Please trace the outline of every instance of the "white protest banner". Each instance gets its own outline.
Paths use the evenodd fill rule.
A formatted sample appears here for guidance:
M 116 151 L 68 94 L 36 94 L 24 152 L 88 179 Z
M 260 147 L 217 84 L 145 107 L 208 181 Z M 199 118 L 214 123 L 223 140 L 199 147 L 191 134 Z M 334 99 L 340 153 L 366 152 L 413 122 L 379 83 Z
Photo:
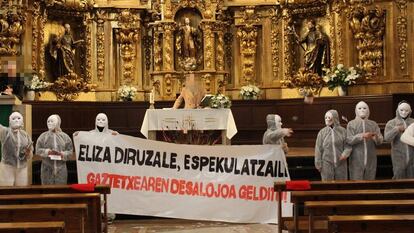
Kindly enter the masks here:
M 108 198 L 108 206 L 109 212 L 125 214 L 143 215 L 189 219 L 252 223 L 277 223 L 277 197 L 272 187 L 275 181 L 290 180 L 282 148 L 274 145 L 216 146 L 184 145 L 148 140 L 119 134 L 115 135 L 93 132 L 80 132 L 74 138 L 77 161 L 78 182 L 83 183 L 110 184 L 112 191 Z M 283 205 L 284 213 L 291 215 L 292 207 L 288 197 L 285 193 L 281 199 L 287 203 Z

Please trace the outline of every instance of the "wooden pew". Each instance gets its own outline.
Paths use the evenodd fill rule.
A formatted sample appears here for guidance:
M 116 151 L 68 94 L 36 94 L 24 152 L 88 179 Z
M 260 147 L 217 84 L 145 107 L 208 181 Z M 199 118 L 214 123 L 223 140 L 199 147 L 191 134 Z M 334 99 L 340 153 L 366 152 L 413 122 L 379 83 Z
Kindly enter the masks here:
M 391 189 L 395 188 L 399 189 L 408 188 L 414 188 L 414 179 L 410 179 L 398 180 L 386 179 L 388 180 L 358 181 L 310 181 L 311 190 L 347 190 L 370 189 Z M 286 180 L 281 182 L 274 182 L 274 190 L 277 196 L 281 198 L 282 192 L 292 191 L 286 188 Z M 278 221 L 278 233 L 282 233 L 283 221 L 281 213 L 282 208 L 281 207 L 282 203 L 280 198 L 278 198 L 278 205 L 277 209 Z M 298 207 L 295 206 L 295 212 L 298 212 Z
M 0 186 L 0 195 L 23 194 L 43 194 L 64 193 L 89 193 L 85 191 L 79 191 L 72 188 L 71 185 L 32 185 L 30 186 Z M 103 204 L 104 212 L 103 216 L 104 228 L 104 233 L 108 233 L 107 205 L 107 195 L 111 193 L 111 189 L 109 185 L 95 185 L 94 189 L 91 193 L 99 193 L 103 195 L 103 199 L 104 203 Z
M 65 233 L 65 226 L 64 222 L 58 222 L 54 221 L 56 222 L 22 222 L 4 223 L 0 223 L 0 233 Z
M 32 222 L 63 221 L 65 224 L 67 233 L 85 233 L 85 226 L 87 215 L 87 204 L 27 204 L 25 205 L 0 205 L 0 222 L 4 223 L 7 222 Z
M 414 214 L 414 200 L 354 200 L 350 201 L 311 201 L 305 202 L 305 214 L 308 214 L 309 233 L 314 233 L 314 220 L 316 216 L 319 220 L 321 216 L 338 215 L 348 215 L 375 214 Z M 301 227 L 299 222 L 299 230 Z
M 67 194 L 31 194 L 9 195 L 0 195 L 0 205 L 21 204 L 53 204 L 76 203 L 86 203 L 88 207 L 88 218 L 86 226 L 86 233 L 98 233 L 102 232 L 102 228 L 100 198 L 100 193 L 69 193 Z
M 363 215 L 341 216 L 328 216 L 328 232 L 331 233 L 367 232 L 378 233 L 388 233 L 392 232 L 405 233 L 412 233 L 414 229 L 414 215 Z
M 296 233 L 299 229 L 298 212 L 298 207 L 300 203 L 304 203 L 308 201 L 318 201 L 341 200 L 385 200 L 402 199 L 400 200 L 414 199 L 414 189 L 397 189 L 375 190 L 333 190 L 311 191 L 295 191 L 291 192 L 291 200 L 295 207 L 294 216 L 294 227 Z

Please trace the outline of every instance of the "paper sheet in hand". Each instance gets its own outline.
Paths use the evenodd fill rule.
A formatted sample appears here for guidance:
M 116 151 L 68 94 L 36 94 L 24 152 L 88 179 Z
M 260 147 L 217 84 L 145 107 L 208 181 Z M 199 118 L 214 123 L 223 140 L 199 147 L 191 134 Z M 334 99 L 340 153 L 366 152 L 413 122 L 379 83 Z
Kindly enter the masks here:
M 59 155 L 49 155 L 49 158 L 52 160 L 62 160 L 62 157 Z

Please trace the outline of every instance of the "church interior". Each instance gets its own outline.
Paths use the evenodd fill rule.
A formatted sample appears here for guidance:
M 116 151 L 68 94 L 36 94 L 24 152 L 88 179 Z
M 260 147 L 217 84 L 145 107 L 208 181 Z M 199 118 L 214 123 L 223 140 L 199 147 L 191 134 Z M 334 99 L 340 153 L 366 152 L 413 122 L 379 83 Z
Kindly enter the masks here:
M 369 105 L 369 118 L 377 123 L 383 134 L 388 121 L 396 117 L 396 110 L 402 100 L 414 105 L 414 39 L 414 1 L 410 0 L 146 0 L 1 0 L 0 5 L 0 52 L 2 85 L 13 80 L 14 93 L 18 98 L 12 101 L 0 99 L 0 124 L 8 126 L 10 113 L 15 110 L 23 112 L 25 129 L 34 141 L 47 129 L 46 121 L 53 113 L 60 116 L 62 130 L 68 134 L 94 129 L 95 115 L 104 112 L 109 118 L 110 128 L 121 134 L 144 138 L 140 128 L 148 109 L 183 108 L 182 99 L 185 103 L 184 108 L 197 108 L 205 95 L 225 96 L 237 127 L 237 133 L 230 140 L 216 132 L 210 134 L 218 144 L 245 145 L 261 145 L 266 127 L 267 114 L 280 114 L 284 127 L 292 129 L 293 135 L 285 138 L 289 151 L 285 154 L 291 180 L 309 180 L 318 186 L 321 176 L 314 163 L 316 138 L 320 129 L 325 128 L 325 113 L 332 108 L 338 111 L 340 124 L 344 127 L 355 118 L 357 102 L 363 101 Z M 225 232 L 279 232 L 275 225 L 261 224 L 241 225 L 216 222 L 197 222 L 151 218 L 135 219 L 128 216 L 118 217 L 109 227 L 109 232 L 210 232 L 219 230 Z M 385 142 L 377 147 L 377 180 L 389 180 L 394 176 L 390 142 Z M 41 159 L 35 156 L 30 167 L 30 184 L 40 185 Z M 77 183 L 76 159 L 74 155 L 68 163 L 68 184 Z M 414 226 L 414 212 L 403 210 L 407 225 Z M 198 85 L 197 96 L 184 93 L 193 90 L 190 81 Z M 320 227 L 315 219 L 315 232 L 323 232 Z M 414 188 L 414 180 L 412 184 L 395 182 L 410 188 Z M 162 140 L 165 135 L 156 134 L 153 139 Z M 383 188 L 399 186 L 387 183 Z M 297 232 L 302 225 L 292 225 Z

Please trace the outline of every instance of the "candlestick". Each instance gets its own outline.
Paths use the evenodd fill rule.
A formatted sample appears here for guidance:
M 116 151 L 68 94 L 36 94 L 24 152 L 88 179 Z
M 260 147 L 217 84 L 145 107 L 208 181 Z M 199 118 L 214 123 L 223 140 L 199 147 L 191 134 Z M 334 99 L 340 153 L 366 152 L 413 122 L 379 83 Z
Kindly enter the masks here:
M 154 89 L 152 89 L 151 93 L 150 91 L 150 96 L 149 100 L 150 104 L 154 104 L 155 100 L 154 102 L 155 99 L 154 94 L 155 96 Z

